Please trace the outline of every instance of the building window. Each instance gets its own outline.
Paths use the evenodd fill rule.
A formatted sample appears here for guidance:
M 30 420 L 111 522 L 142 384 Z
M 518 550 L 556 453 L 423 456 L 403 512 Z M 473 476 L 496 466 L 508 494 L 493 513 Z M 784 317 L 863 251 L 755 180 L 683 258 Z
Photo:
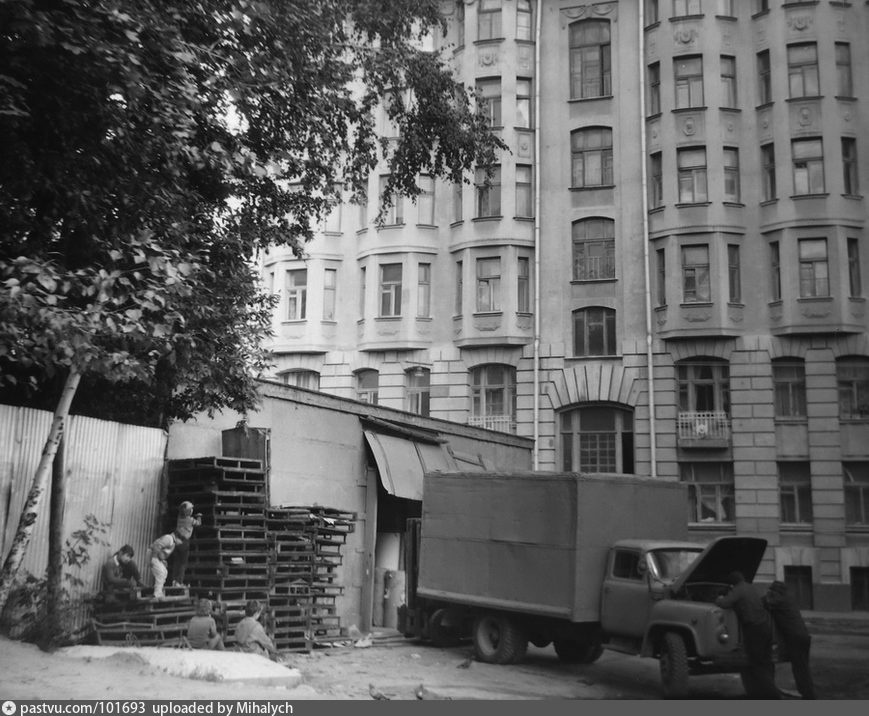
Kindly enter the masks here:
M 734 148 L 726 148 L 723 150 L 724 168 L 724 197 L 725 201 L 737 203 L 741 201 L 739 158 L 738 149 Z
M 478 40 L 496 39 L 502 37 L 502 0 L 480 0 L 478 12 Z
M 823 158 L 823 147 L 821 139 L 803 139 L 801 140 L 792 140 L 794 187 L 794 194 L 799 195 L 824 193 L 825 189 Z
M 665 249 L 658 249 L 656 252 L 657 278 L 656 295 L 658 307 L 667 305 L 666 292 L 666 256 Z
M 839 417 L 843 420 L 857 420 L 862 421 L 869 420 L 869 359 L 861 357 L 841 358 L 837 360 L 837 381 L 839 400 Z
M 680 57 L 674 58 L 675 91 L 676 107 L 681 108 L 702 107 L 704 103 L 703 80 L 703 65 L 701 56 L 693 56 L 691 57 Z
M 461 315 L 463 311 L 463 261 L 456 261 L 456 268 L 455 299 L 455 315 Z
M 717 412 L 729 415 L 730 404 L 729 381 L 729 365 L 724 361 L 714 360 L 686 361 L 677 364 L 677 379 L 679 395 L 679 412 Z
M 570 24 L 569 35 L 570 97 L 574 99 L 607 96 L 612 94 L 611 77 L 611 60 L 610 25 L 608 21 L 586 20 Z
M 842 137 L 841 142 L 843 169 L 843 177 L 844 193 L 848 195 L 859 195 L 857 151 L 856 139 L 852 138 Z
M 489 364 L 476 367 L 471 370 L 471 413 L 468 424 L 504 432 L 515 432 L 516 396 L 516 370 L 511 366 L 496 364 Z
M 367 269 L 363 265 L 360 269 L 359 298 L 359 313 L 360 319 L 364 319 L 365 317 L 366 296 L 367 278 Z
M 364 369 L 356 372 L 356 397 L 359 401 L 377 405 L 378 401 L 379 381 L 379 375 L 377 371 L 372 369 Z
M 455 15 L 456 19 L 457 39 L 457 47 L 463 47 L 465 43 L 465 9 L 464 0 L 457 0 L 456 5 L 456 11 Z
M 493 175 L 487 184 L 486 168 L 476 168 L 475 179 L 477 218 L 494 217 L 501 216 L 501 167 L 496 165 L 493 169 Z
M 323 314 L 323 320 L 330 321 L 335 321 L 337 278 L 337 269 L 325 269 L 324 273 Z
M 477 91 L 485 102 L 488 120 L 490 127 L 498 127 L 502 126 L 502 111 L 501 88 L 501 81 L 499 77 L 492 79 L 477 79 L 476 86 Z
M 285 279 L 285 283 L 287 296 L 287 320 L 292 321 L 305 320 L 306 316 L 307 282 L 307 269 L 295 270 L 287 271 Z
M 529 165 L 516 165 L 516 217 L 533 217 L 534 213 L 532 197 L 532 167 Z
M 755 14 L 763 12 L 767 12 L 769 9 L 769 5 L 768 0 L 753 0 L 754 6 L 753 13 Z
M 780 301 L 782 297 L 781 288 L 781 280 L 780 251 L 779 242 L 775 241 L 770 243 L 770 259 L 771 283 L 772 301 Z
M 774 144 L 770 143 L 762 146 L 761 151 L 762 189 L 762 197 L 763 201 L 769 201 L 775 199 L 777 195 L 776 182 L 776 170 Z
M 613 155 L 612 130 L 604 127 L 593 127 L 572 131 L 571 136 L 572 160 L 572 188 L 583 188 L 595 186 L 611 186 L 613 182 Z
M 330 203 L 330 208 L 322 223 L 321 227 L 322 233 L 333 234 L 341 233 L 341 205 L 340 201 L 336 199 Z
M 857 611 L 869 611 L 869 567 L 850 567 L 849 573 L 850 577 L 851 593 L 851 609 Z
M 615 265 L 614 254 L 615 250 L 614 229 L 614 220 L 606 218 L 591 218 L 577 221 L 572 224 L 573 262 L 573 279 L 578 281 L 608 279 L 615 278 Z
M 711 301 L 710 269 L 709 260 L 709 250 L 707 245 L 688 245 L 682 247 L 681 251 L 683 298 L 683 303 L 702 303 Z
M 396 263 L 394 264 L 384 264 L 380 266 L 380 317 L 397 317 L 401 315 L 402 281 L 402 264 Z
M 651 25 L 660 22 L 659 5 L 659 0 L 645 0 L 645 21 L 646 25 Z
M 526 313 L 530 312 L 530 260 L 526 257 L 519 257 L 517 268 L 517 310 L 521 313 Z
M 733 523 L 735 519 L 735 495 L 732 465 L 728 463 L 711 462 L 707 463 L 684 463 L 680 465 L 681 481 L 688 485 L 689 523 Z
M 677 159 L 678 165 L 679 203 L 701 203 L 707 201 L 707 183 L 706 152 L 705 148 L 688 148 L 678 150 Z
M 722 92 L 721 99 L 723 107 L 734 108 L 738 106 L 737 91 L 736 60 L 733 56 L 720 56 L 721 88 Z
M 389 175 L 382 175 L 379 180 L 380 184 L 380 191 L 379 193 L 382 204 L 388 201 L 389 205 L 385 210 L 383 216 L 383 221 L 384 225 L 398 225 L 403 223 L 403 204 L 401 195 L 396 192 L 387 197 L 386 192 L 386 188 L 390 178 Z
M 430 370 L 420 367 L 416 367 L 406 371 L 406 397 L 405 408 L 408 412 L 427 417 L 430 415 Z
M 728 256 L 728 278 L 729 300 L 732 303 L 741 303 L 741 277 L 740 254 L 740 246 L 731 244 L 727 246 Z
M 855 238 L 847 238 L 847 245 L 848 266 L 849 282 L 849 296 L 853 298 L 861 297 L 862 293 L 862 287 L 859 252 L 859 241 Z
M 367 189 L 363 189 L 357 199 L 359 229 L 366 229 L 368 222 L 368 202 Z
M 806 44 L 790 45 L 787 49 L 787 54 L 789 85 L 789 98 L 810 97 L 819 96 L 819 82 L 817 48 L 815 43 L 804 43 Z
M 320 382 L 320 373 L 310 370 L 291 370 L 279 374 L 278 376 L 284 384 L 310 390 L 319 390 Z
M 633 415 L 629 410 L 602 405 L 582 407 L 563 412 L 559 415 L 560 435 L 561 469 L 567 472 L 587 472 L 594 473 L 605 472 L 627 474 L 634 474 L 634 448 Z
M 812 502 L 812 493 L 810 471 L 810 465 L 806 462 L 778 462 L 780 505 L 780 519 L 783 524 L 809 524 L 813 521 Z
M 849 97 L 853 96 L 852 70 L 850 47 L 849 43 L 836 43 L 835 47 L 837 78 L 837 96 L 845 97 Z
M 500 299 L 500 289 L 501 273 L 499 257 L 476 259 L 476 312 L 492 312 L 501 310 Z
M 649 178 L 649 194 L 650 208 L 654 209 L 663 206 L 663 175 L 662 152 L 657 152 L 650 155 Z
M 785 358 L 772 360 L 772 369 L 775 417 L 789 419 L 803 419 L 807 416 L 806 407 L 806 387 L 805 364 L 803 360 Z
M 516 127 L 529 128 L 533 127 L 532 112 L 532 103 L 531 96 L 532 88 L 530 79 L 517 78 L 516 99 Z
M 433 177 L 424 175 L 419 178 L 419 187 L 421 191 L 417 198 L 418 216 L 418 223 L 422 225 L 434 225 L 435 221 L 435 206 L 434 181 Z
M 869 527 L 869 462 L 861 461 L 843 462 L 846 524 L 851 525 Z
M 463 215 L 463 183 L 461 181 L 453 183 L 453 187 L 452 196 L 453 222 L 458 222 L 462 221 Z
M 418 317 L 430 317 L 431 313 L 431 263 L 419 263 L 418 268 L 417 314 Z
M 723 16 L 731 17 L 735 16 L 734 7 L 734 0 L 718 0 L 718 15 Z
M 649 97 L 649 103 L 648 112 L 651 116 L 661 113 L 660 84 L 660 62 L 656 62 L 648 65 Z
M 783 569 L 784 580 L 787 590 L 792 597 L 798 609 L 803 610 L 813 610 L 813 604 L 812 568 L 808 566 L 787 565 Z
M 830 295 L 829 276 L 826 239 L 801 239 L 799 243 L 799 268 L 800 298 L 825 297 Z
M 673 0 L 673 16 L 678 17 L 701 14 L 701 0 Z
M 616 313 L 614 309 L 603 307 L 591 307 L 573 311 L 574 341 L 574 353 L 575 357 L 600 356 L 609 356 L 616 355 Z
M 770 55 L 767 49 L 757 53 L 757 60 L 758 82 L 759 95 L 758 100 L 761 105 L 772 102 L 772 89 L 771 74 Z
M 516 19 L 516 39 L 530 41 L 532 38 L 532 10 L 530 0 L 517 0 Z

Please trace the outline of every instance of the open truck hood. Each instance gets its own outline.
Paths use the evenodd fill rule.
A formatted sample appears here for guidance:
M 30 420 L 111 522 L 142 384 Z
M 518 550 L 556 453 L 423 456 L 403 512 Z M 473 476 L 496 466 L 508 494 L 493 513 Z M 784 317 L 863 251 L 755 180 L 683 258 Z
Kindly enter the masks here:
M 723 583 L 730 572 L 740 571 L 748 582 L 752 581 L 758 569 L 767 545 L 767 539 L 752 537 L 727 536 L 717 538 L 708 544 L 704 550 L 680 576 L 670 585 L 675 594 L 686 584 L 705 582 L 718 582 Z

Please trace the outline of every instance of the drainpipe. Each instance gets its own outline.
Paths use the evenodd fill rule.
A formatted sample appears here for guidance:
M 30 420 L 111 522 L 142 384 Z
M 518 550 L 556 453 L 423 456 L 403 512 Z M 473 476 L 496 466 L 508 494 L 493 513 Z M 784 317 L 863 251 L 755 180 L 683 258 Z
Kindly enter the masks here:
M 534 226 L 533 230 L 534 270 L 534 317 L 533 340 L 533 459 L 532 466 L 535 471 L 539 469 L 540 410 L 539 406 L 540 374 L 540 310 L 541 306 L 540 287 L 540 228 L 541 210 L 540 139 L 541 124 L 540 103 L 540 58 L 542 11 L 542 1 L 536 2 L 534 77 L 534 155 L 533 177 L 534 181 Z
M 638 60 L 639 64 L 638 71 L 640 107 L 639 125 L 641 129 L 640 135 L 641 153 L 641 196 L 642 236 L 644 263 L 645 333 L 646 349 L 648 402 L 649 406 L 650 466 L 650 478 L 657 478 L 655 407 L 652 319 L 652 304 L 650 272 L 647 166 L 645 83 L 645 62 L 644 1 L 640 0 L 638 4 L 639 11 L 638 20 Z

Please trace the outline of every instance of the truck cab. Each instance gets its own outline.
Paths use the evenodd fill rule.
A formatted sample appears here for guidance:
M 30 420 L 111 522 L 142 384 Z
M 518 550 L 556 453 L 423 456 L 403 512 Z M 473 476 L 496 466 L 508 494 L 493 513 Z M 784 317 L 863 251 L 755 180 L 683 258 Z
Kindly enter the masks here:
M 752 537 L 727 536 L 718 538 L 705 545 L 691 542 L 628 540 L 616 542 L 610 549 L 601 590 L 600 612 L 602 636 L 605 648 L 659 659 L 662 682 L 667 696 L 684 696 L 689 675 L 715 673 L 742 673 L 747 665 L 738 622 L 734 613 L 715 604 L 716 597 L 727 592 L 726 575 L 738 569 L 749 582 L 754 578 L 767 545 L 766 540 Z M 750 697 L 753 689 L 747 676 L 742 677 Z

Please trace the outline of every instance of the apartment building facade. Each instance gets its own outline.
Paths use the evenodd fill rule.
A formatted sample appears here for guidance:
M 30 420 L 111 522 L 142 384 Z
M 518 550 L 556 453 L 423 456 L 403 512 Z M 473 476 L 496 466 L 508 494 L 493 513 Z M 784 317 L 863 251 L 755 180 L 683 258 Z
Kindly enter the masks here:
M 758 579 L 790 582 L 806 609 L 869 610 L 869 317 L 867 313 L 869 144 L 869 2 L 722 0 L 623 0 L 589 3 L 566 0 L 461 0 L 442 3 L 450 33 L 432 44 L 452 60 L 457 78 L 481 91 L 493 126 L 508 146 L 487 185 L 482 168 L 460 186 L 421 176 L 418 201 L 398 198 L 382 226 L 373 224 L 384 175 L 371 175 L 367 205 L 338 204 L 300 260 L 279 250 L 262 257 L 263 280 L 281 299 L 274 320 L 275 377 L 302 387 L 534 438 L 534 465 L 541 470 L 620 471 L 687 483 L 689 524 L 698 538 L 736 532 L 761 535 L 771 542 Z

